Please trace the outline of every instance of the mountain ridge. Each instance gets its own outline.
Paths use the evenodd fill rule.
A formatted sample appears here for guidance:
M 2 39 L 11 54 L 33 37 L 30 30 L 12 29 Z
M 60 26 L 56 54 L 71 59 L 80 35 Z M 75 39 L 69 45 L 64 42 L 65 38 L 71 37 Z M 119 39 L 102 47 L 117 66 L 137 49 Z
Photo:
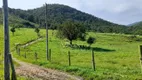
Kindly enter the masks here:
M 85 25 L 87 29 L 92 31 L 99 32 L 106 32 L 123 33 L 127 33 L 126 27 L 125 25 L 121 25 L 107 21 L 103 19 L 99 18 L 95 16 L 78 10 L 74 8 L 69 7 L 69 6 L 57 4 L 48 4 L 47 7 L 47 19 L 49 28 L 53 28 L 55 29 L 61 24 L 65 21 L 70 19 L 81 23 Z M 33 9 L 25 10 L 9 8 L 9 15 L 12 16 L 14 15 L 15 16 L 20 19 L 25 20 L 26 23 L 29 24 L 33 23 L 37 24 L 41 24 L 40 25 L 36 25 L 36 26 L 40 26 L 42 28 L 46 28 L 44 27 L 45 25 L 45 6 L 44 6 L 37 8 Z M 23 24 L 22 21 L 17 23 L 22 24 Z M 15 23 L 14 20 L 13 22 L 9 22 L 11 23 Z M 28 26 L 27 24 L 26 26 Z
M 127 26 L 142 26 L 142 21 L 139 21 L 132 23 Z

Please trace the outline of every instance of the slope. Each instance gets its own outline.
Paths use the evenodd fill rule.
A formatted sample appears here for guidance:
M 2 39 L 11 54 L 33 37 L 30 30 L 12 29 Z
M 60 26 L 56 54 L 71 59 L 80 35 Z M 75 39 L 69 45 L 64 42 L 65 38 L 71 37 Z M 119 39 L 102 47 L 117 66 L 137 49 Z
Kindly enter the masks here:
M 108 32 L 123 33 L 127 33 L 127 28 L 123 25 L 114 24 L 114 23 L 104 20 L 94 16 L 87 13 L 85 13 L 70 7 L 65 5 L 55 4 L 48 4 L 47 7 L 47 20 L 49 24 L 48 23 L 49 28 L 55 29 L 59 27 L 58 26 L 64 22 L 64 21 L 69 20 L 73 20 L 81 23 L 85 25 L 88 30 L 91 30 L 99 32 Z M 41 27 L 43 28 L 45 25 L 45 6 L 42 7 L 29 10 L 12 9 L 10 7 L 9 11 L 10 15 L 14 15 L 24 20 L 25 20 L 38 24 L 40 24 L 40 28 Z
M 130 32 L 131 33 L 137 35 L 142 35 L 142 21 L 138 21 L 140 22 L 136 22 L 128 25 L 128 29 Z
M 127 25 L 130 26 L 142 26 L 142 21 L 138 21 L 140 22 L 135 22 L 131 24 Z
M 100 32 L 116 32 L 120 33 L 120 32 L 124 33 L 126 31 L 125 29 L 126 27 L 122 25 L 115 24 L 99 18 L 94 16 L 87 13 L 85 13 L 75 9 L 68 6 L 56 4 L 48 4 L 47 7 L 47 13 L 48 17 L 47 15 L 48 19 L 47 17 L 49 24 L 50 22 L 49 26 L 53 28 L 57 28 L 59 24 L 61 24 L 65 21 L 70 19 L 76 21 L 83 23 L 87 28 L 87 29 Z M 26 11 L 33 16 L 34 16 L 34 19 L 36 19 L 32 21 L 34 21 L 38 23 L 39 22 L 43 25 L 44 25 L 45 13 L 45 6 L 31 10 Z M 32 20 L 32 19 L 30 20 L 31 22 Z
M 9 13 L 9 22 L 10 25 L 16 24 L 17 25 L 20 27 L 34 27 L 38 25 L 34 23 L 29 21 L 17 16 L 18 15 L 16 15 Z M 3 18 L 2 9 L 0 7 L 0 24 L 3 24 Z M 11 9 L 9 9 L 9 11 L 10 13 Z M 23 25 L 20 25 L 21 24 Z

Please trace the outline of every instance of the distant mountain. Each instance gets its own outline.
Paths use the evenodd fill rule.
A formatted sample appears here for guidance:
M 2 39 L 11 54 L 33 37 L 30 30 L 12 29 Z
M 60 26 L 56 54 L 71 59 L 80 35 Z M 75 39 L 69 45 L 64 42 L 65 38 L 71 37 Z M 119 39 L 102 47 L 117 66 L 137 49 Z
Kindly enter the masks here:
M 94 16 L 87 13 L 85 13 L 75 9 L 68 6 L 57 4 L 48 4 L 47 7 L 47 16 L 48 14 L 47 19 L 49 28 L 55 29 L 59 27 L 58 26 L 63 23 L 63 22 L 67 20 L 71 20 L 79 22 L 85 25 L 88 30 L 90 30 L 98 32 L 106 32 L 123 33 L 127 33 L 127 27 L 123 25 L 119 25 L 102 19 Z M 13 9 L 9 8 L 10 21 L 11 24 L 21 24 L 25 25 L 26 23 L 26 27 L 31 25 L 32 24 L 41 24 L 37 26 L 39 26 L 43 28 L 44 28 L 45 24 L 45 8 L 46 10 L 45 6 L 42 7 L 29 10 L 27 10 Z M 33 25 L 36 26 L 38 25 Z
M 136 22 L 128 25 L 129 26 L 142 26 L 142 21 L 138 21 L 140 22 Z
M 128 28 L 128 32 L 129 30 L 131 34 L 140 35 L 142 35 L 142 21 L 137 22 L 133 23 L 127 26 L 130 26 Z

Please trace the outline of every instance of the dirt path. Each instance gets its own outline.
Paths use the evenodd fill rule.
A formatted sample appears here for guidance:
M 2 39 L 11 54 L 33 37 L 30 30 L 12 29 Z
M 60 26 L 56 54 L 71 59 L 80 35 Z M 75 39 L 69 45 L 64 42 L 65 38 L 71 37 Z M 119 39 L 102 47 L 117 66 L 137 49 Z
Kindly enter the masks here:
M 13 60 L 19 64 L 20 64 L 20 66 L 16 68 L 16 72 L 18 75 L 25 76 L 31 78 L 31 80 L 34 80 L 32 79 L 37 80 L 84 80 L 80 77 L 78 77 L 71 75 L 70 75 L 67 73 L 62 72 L 55 70 L 44 68 L 39 66 L 24 62 L 21 61 L 16 59 L 17 58 L 13 58 Z M 36 42 L 37 42 L 43 38 L 40 38 L 36 40 L 21 46 L 21 47 L 25 47 L 30 45 Z
M 29 77 L 33 79 L 40 80 L 84 80 L 82 78 L 70 75 L 67 73 L 62 72 L 55 70 L 45 68 L 35 65 L 28 63 L 23 62 L 18 60 L 14 58 L 14 62 L 15 61 L 20 64 L 20 66 L 16 68 L 16 73 L 22 76 L 26 76 Z
M 23 45 L 21 45 L 19 46 L 23 48 L 35 43 L 43 39 L 43 37 L 39 38 L 30 42 L 27 43 Z

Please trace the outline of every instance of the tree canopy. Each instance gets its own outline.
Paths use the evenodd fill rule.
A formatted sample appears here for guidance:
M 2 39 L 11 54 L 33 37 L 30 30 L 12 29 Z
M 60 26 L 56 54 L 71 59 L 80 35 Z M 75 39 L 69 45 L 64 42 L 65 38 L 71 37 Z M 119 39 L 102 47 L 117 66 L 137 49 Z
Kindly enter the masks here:
M 65 22 L 58 28 L 59 37 L 60 36 L 64 38 L 67 38 L 70 42 L 71 46 L 72 44 L 72 40 L 76 40 L 77 38 L 81 38 L 83 34 L 84 36 L 86 31 L 85 28 L 86 27 L 82 27 L 84 26 L 80 23 L 69 20 Z

